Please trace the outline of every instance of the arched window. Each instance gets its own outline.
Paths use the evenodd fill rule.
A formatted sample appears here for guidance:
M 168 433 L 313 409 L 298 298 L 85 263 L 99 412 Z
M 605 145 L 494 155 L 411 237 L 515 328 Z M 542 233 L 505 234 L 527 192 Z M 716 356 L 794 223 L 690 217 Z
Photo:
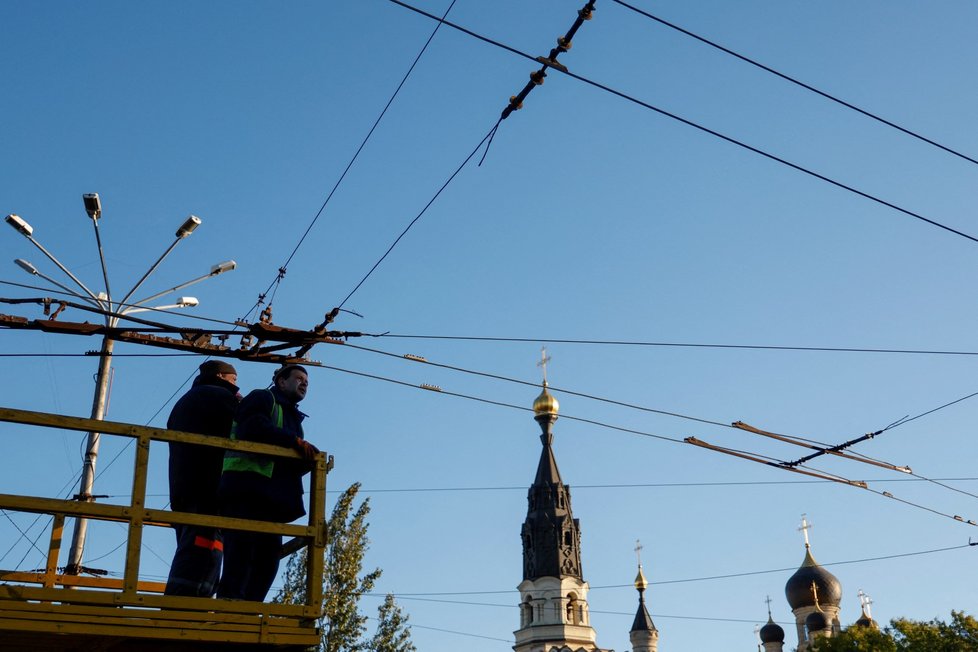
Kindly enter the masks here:
M 532 596 L 528 595 L 521 606 L 523 625 L 524 626 L 530 625 L 533 621 L 533 615 Z
M 567 596 L 565 620 L 568 624 L 579 624 L 580 622 L 578 606 L 578 601 L 575 593 L 571 592 Z

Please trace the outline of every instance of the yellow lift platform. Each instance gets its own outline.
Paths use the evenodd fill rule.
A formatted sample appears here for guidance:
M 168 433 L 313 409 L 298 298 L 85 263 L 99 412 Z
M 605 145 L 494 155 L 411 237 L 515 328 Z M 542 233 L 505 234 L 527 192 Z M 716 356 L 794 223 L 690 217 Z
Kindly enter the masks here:
M 50 515 L 53 519 L 45 570 L 37 571 L 0 570 L 0 650 L 24 652 L 73 651 L 145 652 L 214 650 L 303 651 L 319 647 L 320 633 L 317 622 L 321 615 L 323 563 L 326 540 L 325 496 L 327 475 L 333 460 L 320 452 L 311 476 L 308 525 L 279 524 L 145 508 L 150 442 L 182 442 L 287 457 L 299 457 L 293 450 L 249 442 L 237 442 L 183 432 L 0 407 L 0 422 L 99 433 L 136 439 L 136 448 L 131 501 L 127 506 L 6 494 L 0 494 L 0 509 Z M 283 557 L 308 545 L 306 604 L 275 604 L 162 595 L 164 583 L 138 580 L 142 537 L 144 527 L 170 527 L 174 524 L 205 525 L 221 528 L 281 534 L 291 538 L 283 547 Z M 58 574 L 58 563 L 66 517 L 79 517 L 128 524 L 124 574 L 121 579 Z

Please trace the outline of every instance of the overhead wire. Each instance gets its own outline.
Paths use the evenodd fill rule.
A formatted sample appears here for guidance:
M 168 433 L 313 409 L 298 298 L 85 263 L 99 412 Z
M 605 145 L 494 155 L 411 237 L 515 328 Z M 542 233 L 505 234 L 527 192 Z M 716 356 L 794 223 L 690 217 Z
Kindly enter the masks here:
M 649 103 L 629 94 L 563 68 L 553 68 L 571 78 L 698 130 L 719 139 L 791 168 L 802 173 L 896 211 L 976 243 L 978 238 L 963 231 L 937 221 L 922 214 L 903 207 L 803 166 L 749 144 Z M 508 51 L 524 58 L 537 61 L 532 55 L 444 19 L 400 0 L 388 0 L 393 3 L 446 25 L 484 42 Z
M 338 305 L 339 309 L 343 307 L 346 303 L 360 288 L 392 251 L 408 232 L 420 219 L 448 186 L 490 138 L 499 124 L 501 117 L 462 162 L 441 186 L 421 210 L 408 224 L 395 239 L 387 249 L 347 295 Z
M 433 40 L 441 26 L 440 21 L 432 31 L 385 105 L 377 117 L 323 202 L 320 208 L 302 235 L 283 265 L 279 267 L 278 274 L 264 293 L 260 294 L 258 301 L 241 320 L 246 321 L 250 314 L 261 305 L 265 297 L 270 291 L 274 293 L 284 276 L 289 265 L 322 214 L 382 120 Z M 452 0 L 442 16 L 442 21 L 446 18 L 454 6 L 457 0 Z
M 759 570 L 673 579 L 649 581 L 650 586 L 656 586 L 692 583 L 788 572 L 797 571 L 797 566 Z M 932 549 L 823 563 L 819 564 L 823 567 L 849 565 L 926 555 L 935 554 L 976 547 L 978 543 L 968 543 Z M 398 598 L 437 596 L 494 595 L 500 595 L 518 593 L 516 589 L 497 590 L 457 591 L 422 592 L 393 592 L 394 596 Z M 634 584 L 619 584 L 591 585 L 590 590 L 633 588 Z M 380 593 L 366 593 L 374 598 Z
M 943 355 L 962 356 L 978 356 L 978 351 L 929 350 L 923 349 L 894 349 L 872 348 L 763 345 L 747 345 L 731 344 L 614 340 L 521 337 L 483 336 L 430 335 L 382 333 L 376 337 L 430 340 L 519 343 L 601 345 L 678 348 L 705 348 L 786 351 L 898 354 Z
M 385 356 L 418 363 L 461 373 L 483 377 L 531 387 L 539 387 L 539 383 L 527 381 L 492 373 L 479 371 L 443 363 L 433 362 L 421 356 L 398 354 L 348 342 L 342 342 L 343 347 L 361 350 Z M 707 424 L 725 427 L 733 427 L 728 423 L 712 420 L 659 409 L 651 408 L 554 386 L 550 384 L 549 389 L 552 391 L 646 412 L 679 418 Z
M 611 0 L 612 2 L 692 38 L 729 55 L 829 100 L 903 133 L 971 163 L 978 164 L 978 160 L 893 122 L 831 94 L 779 71 L 684 28 L 650 13 L 622 0 Z

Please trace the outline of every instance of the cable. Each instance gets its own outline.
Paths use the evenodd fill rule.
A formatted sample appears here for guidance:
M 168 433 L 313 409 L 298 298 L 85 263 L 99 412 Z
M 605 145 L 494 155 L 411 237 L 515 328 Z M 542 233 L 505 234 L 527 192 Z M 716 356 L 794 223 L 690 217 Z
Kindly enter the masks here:
M 331 199 L 345 178 L 381 121 L 413 71 L 442 25 L 440 21 L 433 30 L 382 110 L 370 128 L 352 157 L 328 194 L 314 217 L 283 265 L 279 269 L 276 277 L 269 286 L 264 293 L 260 294 L 257 302 L 246 314 L 241 321 L 245 321 L 257 307 L 263 303 L 265 297 L 271 290 L 272 294 L 269 305 L 274 301 L 274 294 L 282 280 L 290 263 L 326 208 Z M 456 0 L 452 1 L 440 19 L 445 20 L 455 4 Z
M 493 134 L 501 121 L 501 117 L 484 137 L 480 140 L 478 144 L 449 177 L 417 215 L 404 229 L 397 237 L 385 252 L 343 300 L 338 307 L 342 308 L 346 303 L 359 289 L 391 252 L 394 248 L 454 179 L 482 147 Z
M 650 341 L 602 340 L 520 337 L 426 335 L 383 333 L 376 337 L 431 340 L 472 341 L 519 343 L 603 345 L 655 347 L 698 348 L 791 351 L 873 353 L 978 356 L 978 351 L 921 350 L 911 349 L 888 349 L 845 347 L 784 346 L 770 345 L 748 345 L 705 343 L 662 342 Z
M 411 383 L 373 374 L 351 370 L 323 364 L 309 364 L 309 366 L 315 366 L 331 370 L 417 389 L 422 389 L 446 395 L 527 412 L 534 412 L 531 408 L 449 391 L 428 386 L 421 386 Z M 650 433 L 643 431 L 616 426 L 594 420 L 562 414 L 559 418 L 586 423 L 609 429 L 681 444 L 685 443 L 682 439 Z
M 388 352 L 346 342 L 342 343 L 346 347 L 419 363 L 481 377 L 489 378 L 531 387 L 539 387 L 538 383 L 531 382 L 486 372 L 482 372 L 446 364 L 433 362 L 417 356 L 407 356 Z M 691 416 L 669 411 L 651 408 L 561 388 L 550 386 L 551 391 L 580 397 L 647 412 L 680 418 L 702 423 L 731 428 L 731 424 Z
M 28 358 L 37 357 L 48 357 L 52 358 L 69 357 L 85 357 L 89 358 L 101 355 L 98 352 L 94 353 L 0 353 L 0 357 L 24 357 Z M 114 352 L 109 356 L 114 358 L 123 357 L 193 357 L 201 354 L 189 353 L 151 354 L 119 354 Z
M 892 122 L 830 94 L 778 71 L 683 28 L 636 7 L 622 0 L 611 0 L 616 3 L 639 14 L 743 61 L 796 85 L 901 132 L 974 164 L 978 164 L 977 160 L 953 149 Z
M 964 238 L 978 244 L 978 238 L 920 214 L 836 180 L 798 164 L 792 162 L 673 113 L 603 84 L 561 68 L 552 68 L 574 79 L 703 132 L 837 187 Z M 437 21 L 480 40 L 528 59 L 537 61 L 532 55 L 484 36 L 401 1 L 402 0 L 388 0 L 393 3 Z
M 701 576 L 671 580 L 662 580 L 648 582 L 651 586 L 690 583 L 787 572 L 794 572 L 798 567 L 783 567 L 778 568 L 717 575 Z M 971 543 L 961 545 L 904 553 L 826 563 L 820 563 L 822 567 L 856 564 L 940 553 L 974 547 Z M 515 588 L 505 590 L 470 591 L 458 592 L 402 592 L 394 593 L 396 598 L 401 599 L 417 596 L 496 595 L 518 593 Z M 624 584 L 594 585 L 590 586 L 591 590 L 634 588 L 634 583 Z M 375 598 L 380 594 L 373 593 L 368 595 Z

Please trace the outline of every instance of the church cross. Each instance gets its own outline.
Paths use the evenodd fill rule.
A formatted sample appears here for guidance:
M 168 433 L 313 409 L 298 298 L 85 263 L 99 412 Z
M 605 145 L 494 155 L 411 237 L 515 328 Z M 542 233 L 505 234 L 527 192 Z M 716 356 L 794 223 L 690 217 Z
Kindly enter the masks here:
M 769 615 L 769 619 L 771 616 L 771 607 L 772 601 L 769 595 L 766 598 L 765 602 L 766 602 Z
M 546 352 L 546 347 L 541 347 L 541 360 L 537 364 L 537 366 L 542 367 L 543 373 L 543 381 L 546 385 L 547 381 L 547 364 L 551 359 Z
M 636 553 L 639 567 L 641 567 L 641 552 L 643 547 L 639 539 L 636 540 L 636 545 L 634 549 L 635 553 Z
M 797 529 L 803 532 L 805 543 L 806 548 L 810 548 L 810 543 L 808 531 L 813 526 L 807 520 L 807 514 L 802 514 L 802 525 Z

